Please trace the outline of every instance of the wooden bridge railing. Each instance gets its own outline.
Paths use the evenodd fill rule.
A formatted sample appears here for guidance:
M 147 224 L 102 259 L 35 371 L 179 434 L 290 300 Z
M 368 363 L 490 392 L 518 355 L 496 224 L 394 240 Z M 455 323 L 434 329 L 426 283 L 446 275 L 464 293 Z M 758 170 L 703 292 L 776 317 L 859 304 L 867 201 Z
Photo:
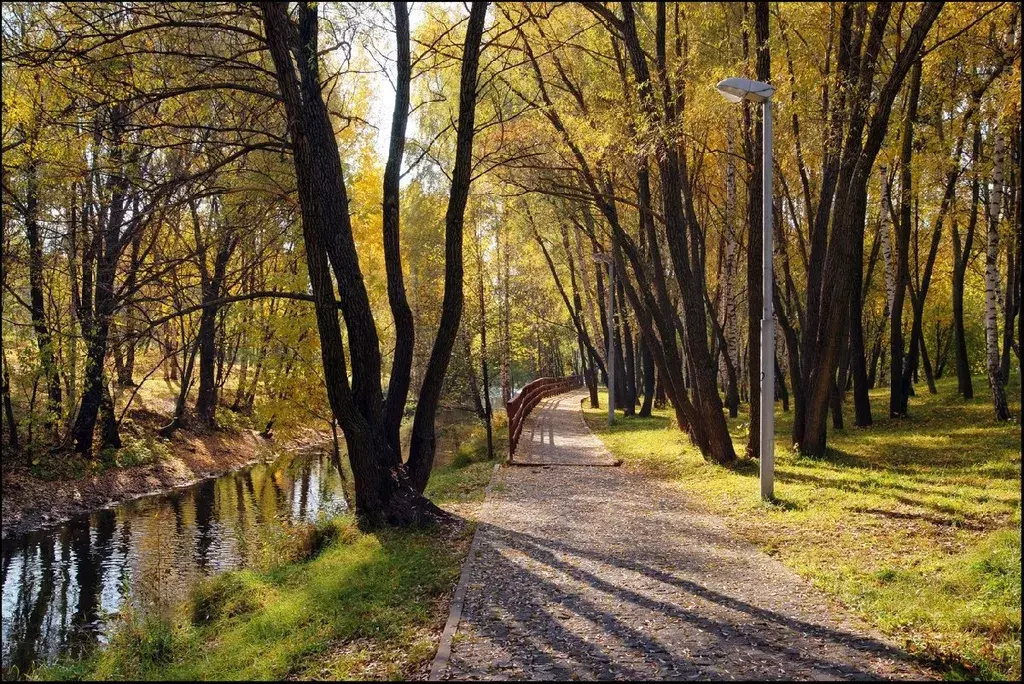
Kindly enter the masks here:
M 528 415 L 543 398 L 565 392 L 582 386 L 582 376 L 569 376 L 561 378 L 539 378 L 528 383 L 524 386 L 517 396 L 506 403 L 506 410 L 508 414 L 509 460 L 511 461 L 515 452 L 525 420 Z

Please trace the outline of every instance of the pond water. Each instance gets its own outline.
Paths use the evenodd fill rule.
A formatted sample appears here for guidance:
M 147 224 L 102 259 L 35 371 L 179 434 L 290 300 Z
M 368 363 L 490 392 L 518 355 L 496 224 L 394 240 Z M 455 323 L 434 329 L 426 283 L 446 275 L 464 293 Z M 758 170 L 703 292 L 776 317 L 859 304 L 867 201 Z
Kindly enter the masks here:
M 167 493 L 150 496 L 73 518 L 62 525 L 5 539 L 2 544 L 2 667 L 4 680 L 17 677 L 39 662 L 51 662 L 58 656 L 77 653 L 108 638 L 118 613 L 131 598 L 133 605 L 171 604 L 182 599 L 198 578 L 241 567 L 258 558 L 265 541 L 281 531 L 282 525 L 315 521 L 320 514 L 333 515 L 346 509 L 342 481 L 329 451 L 287 454 L 268 464 L 259 464 Z

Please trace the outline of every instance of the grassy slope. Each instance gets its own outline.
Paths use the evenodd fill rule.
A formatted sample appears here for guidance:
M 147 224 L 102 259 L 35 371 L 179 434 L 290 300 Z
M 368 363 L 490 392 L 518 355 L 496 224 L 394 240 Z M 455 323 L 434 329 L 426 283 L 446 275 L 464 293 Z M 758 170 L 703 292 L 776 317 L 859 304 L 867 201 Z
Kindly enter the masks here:
M 886 419 L 887 388 L 871 392 L 876 425 L 869 429 L 830 430 L 828 457 L 818 460 L 802 458 L 788 446 L 792 414 L 778 412 L 776 459 L 776 504 L 766 506 L 758 500 L 757 463 L 743 460 L 732 470 L 706 463 L 677 431 L 667 411 L 659 411 L 649 419 L 620 420 L 609 432 L 605 410 L 587 410 L 587 421 L 617 455 L 654 476 L 671 481 L 711 511 L 725 517 L 732 528 L 919 653 L 944 663 L 950 677 L 1021 677 L 1021 452 L 1019 423 L 999 425 L 994 421 L 984 378 L 974 381 L 979 397 L 968 404 L 955 397 L 955 380 L 940 380 L 938 396 L 923 394 L 911 399 L 911 417 L 900 422 Z M 742 414 L 729 422 L 739 454 L 743 452 L 748 425 Z M 1008 393 L 1015 417 L 1020 415 L 1020 389 L 1015 381 Z
M 268 569 L 231 572 L 213 578 L 196 589 L 188 605 L 178 607 L 171 616 L 160 619 L 129 615 L 109 646 L 84 660 L 64 662 L 33 673 L 41 679 L 280 679 L 286 677 L 340 679 L 396 679 L 422 675 L 436 651 L 437 638 L 447 616 L 448 602 L 475 525 L 465 525 L 459 530 L 359 532 L 351 515 L 294 533 L 277 552 L 282 561 Z M 481 427 L 468 415 L 443 430 L 439 459 L 426 493 L 448 509 L 471 515 L 472 503 L 481 500 L 495 462 L 487 461 Z M 498 454 L 501 450 L 503 429 L 495 434 Z

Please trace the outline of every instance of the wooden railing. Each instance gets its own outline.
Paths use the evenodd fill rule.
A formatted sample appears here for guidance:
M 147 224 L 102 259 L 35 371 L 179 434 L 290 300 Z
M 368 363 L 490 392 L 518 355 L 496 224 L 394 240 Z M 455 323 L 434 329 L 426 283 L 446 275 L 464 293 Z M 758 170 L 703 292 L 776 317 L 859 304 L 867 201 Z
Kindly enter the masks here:
M 561 378 L 539 378 L 528 383 L 524 386 L 517 396 L 506 403 L 506 410 L 508 414 L 509 460 L 511 461 L 515 452 L 525 420 L 529 414 L 543 398 L 565 392 L 582 386 L 582 376 L 570 376 Z

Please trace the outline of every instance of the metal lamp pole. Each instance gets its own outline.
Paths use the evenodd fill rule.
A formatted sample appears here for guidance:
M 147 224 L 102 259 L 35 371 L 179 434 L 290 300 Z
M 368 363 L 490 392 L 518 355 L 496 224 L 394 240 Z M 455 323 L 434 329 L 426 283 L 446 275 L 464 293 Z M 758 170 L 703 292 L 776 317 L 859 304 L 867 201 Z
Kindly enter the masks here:
M 614 292 L 615 266 L 613 257 L 606 253 L 594 253 L 595 262 L 606 265 L 608 270 L 608 295 L 606 299 L 606 314 L 608 331 L 607 350 L 608 397 L 608 426 L 614 425 L 615 417 L 615 364 L 614 341 Z
M 774 388 L 775 384 L 774 359 L 775 325 L 773 313 L 773 265 L 772 142 L 772 116 L 771 97 L 774 92 L 774 85 L 742 78 L 729 78 L 720 82 L 716 88 L 730 102 L 750 101 L 762 104 L 763 135 L 762 175 L 763 179 L 762 208 L 762 231 L 763 235 L 762 272 L 763 305 L 760 338 L 760 433 L 759 437 L 760 453 L 760 493 L 763 500 L 773 499 L 774 459 Z

